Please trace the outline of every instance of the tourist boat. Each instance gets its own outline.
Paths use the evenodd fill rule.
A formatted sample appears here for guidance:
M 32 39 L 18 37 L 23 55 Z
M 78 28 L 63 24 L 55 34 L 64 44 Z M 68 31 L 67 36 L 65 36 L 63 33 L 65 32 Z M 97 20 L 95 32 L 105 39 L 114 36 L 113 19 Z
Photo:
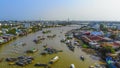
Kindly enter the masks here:
M 75 68 L 75 66 L 76 65 L 72 64 L 71 63 L 70 68 Z
M 52 64 L 59 60 L 59 56 L 56 56 L 52 59 L 51 59 L 49 63 Z

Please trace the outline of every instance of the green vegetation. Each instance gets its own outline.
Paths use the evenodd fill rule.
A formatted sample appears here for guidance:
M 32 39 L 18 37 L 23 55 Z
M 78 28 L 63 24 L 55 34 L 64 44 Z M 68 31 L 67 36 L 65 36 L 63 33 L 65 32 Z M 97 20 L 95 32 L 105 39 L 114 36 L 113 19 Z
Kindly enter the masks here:
M 0 37 L 1 36 L 4 34 L 0 33 Z
M 84 48 L 88 48 L 88 45 L 84 44 L 81 46 Z
M 104 47 L 106 50 L 106 52 L 111 53 L 115 53 L 115 49 L 114 49 L 110 46 L 106 46 Z
M 14 28 L 15 29 L 11 29 L 6 33 L 10 34 L 12 34 L 16 35 L 16 29 Z
M 10 26 L 8 25 L 2 25 L 1 28 L 10 28 Z
M 110 37 L 110 38 L 114 39 L 118 36 L 116 34 L 112 34 Z
M 105 24 L 100 24 L 100 30 L 105 31 L 107 31 L 107 28 L 103 25 Z

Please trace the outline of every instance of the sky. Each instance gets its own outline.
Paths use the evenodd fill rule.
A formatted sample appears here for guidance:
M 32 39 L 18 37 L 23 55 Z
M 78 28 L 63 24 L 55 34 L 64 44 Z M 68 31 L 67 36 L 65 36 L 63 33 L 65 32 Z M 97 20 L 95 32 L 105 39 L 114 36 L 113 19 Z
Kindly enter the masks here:
M 67 20 L 69 18 L 71 20 L 89 20 L 87 21 L 91 20 L 106 21 L 120 21 L 120 0 L 0 0 L 0 20 Z

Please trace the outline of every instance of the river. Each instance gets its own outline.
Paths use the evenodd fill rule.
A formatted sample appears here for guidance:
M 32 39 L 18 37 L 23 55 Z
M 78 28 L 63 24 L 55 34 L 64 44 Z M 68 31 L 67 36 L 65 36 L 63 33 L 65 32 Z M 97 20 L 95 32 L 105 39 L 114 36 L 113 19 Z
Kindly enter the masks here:
M 50 59 L 56 56 L 59 56 L 60 57 L 59 61 L 58 61 L 51 66 L 51 68 L 70 68 L 70 64 L 75 64 L 75 67 L 78 68 L 88 68 L 89 66 L 94 64 L 95 63 L 99 62 L 98 60 L 94 60 L 89 56 L 91 55 L 89 55 L 84 52 L 79 48 L 75 47 L 75 51 L 73 52 L 69 50 L 67 46 L 63 43 L 60 42 L 60 40 L 64 38 L 64 34 L 68 31 L 72 29 L 80 28 L 80 26 L 66 26 L 62 27 L 50 28 L 49 29 L 47 28 L 42 30 L 51 30 L 51 33 L 46 34 L 42 34 L 42 31 L 39 31 L 35 33 L 30 34 L 27 36 L 22 37 L 17 39 L 13 41 L 8 43 L 1 46 L 0 47 L 0 58 L 5 57 L 3 58 L 12 57 L 16 57 L 24 55 L 29 55 L 34 57 L 35 59 L 33 63 L 28 65 L 24 67 L 22 67 L 15 65 L 8 65 L 8 64 L 4 59 L 4 61 L 0 63 L 0 68 L 39 68 L 37 67 L 35 67 L 34 64 L 38 62 L 43 63 L 47 63 L 51 60 Z M 43 50 L 43 45 L 44 45 L 46 44 L 50 47 L 51 47 L 55 48 L 59 50 L 63 50 L 64 51 L 56 54 L 48 55 L 44 56 L 40 55 L 40 52 L 44 51 Z M 48 39 L 48 38 L 43 41 L 39 44 L 35 44 L 33 41 L 33 39 L 37 38 L 37 36 L 42 36 L 46 37 L 48 35 L 53 35 L 51 34 L 55 34 L 57 35 L 56 37 L 52 39 Z M 39 49 L 36 53 L 32 54 L 26 54 L 25 51 L 31 48 L 37 48 Z M 14 46 L 15 42 L 16 43 L 19 42 L 24 42 L 28 45 L 24 46 Z M 85 61 L 81 61 L 80 58 L 81 55 L 84 55 L 86 59 Z M 40 68 L 42 68 L 42 67 L 38 67 Z M 63 31 L 62 33 L 60 32 Z

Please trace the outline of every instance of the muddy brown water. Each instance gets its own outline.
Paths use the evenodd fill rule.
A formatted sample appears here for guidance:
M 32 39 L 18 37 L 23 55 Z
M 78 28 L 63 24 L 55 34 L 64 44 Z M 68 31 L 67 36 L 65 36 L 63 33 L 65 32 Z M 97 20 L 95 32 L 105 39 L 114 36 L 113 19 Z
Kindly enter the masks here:
M 80 49 L 82 48 L 75 47 L 75 51 L 73 52 L 69 50 L 67 46 L 63 43 L 60 42 L 61 39 L 64 38 L 64 34 L 68 31 L 72 29 L 75 29 L 81 27 L 79 26 L 65 26 L 63 27 L 58 27 L 54 28 L 44 29 L 42 30 L 51 30 L 51 33 L 46 34 L 42 34 L 42 31 L 39 31 L 35 33 L 30 34 L 27 36 L 22 37 L 15 40 L 6 44 L 2 45 L 0 48 L 0 58 L 15 57 L 21 56 L 24 55 L 29 55 L 34 57 L 35 59 L 32 64 L 30 64 L 24 67 L 19 66 L 15 65 L 9 65 L 4 59 L 0 64 L 0 68 L 43 68 L 41 67 L 35 67 L 34 64 L 38 62 L 41 63 L 48 63 L 52 57 L 58 56 L 60 57 L 59 61 L 58 61 L 52 65 L 51 64 L 51 68 L 70 68 L 70 64 L 75 64 L 75 67 L 78 68 L 88 68 L 89 66 L 94 64 L 95 63 L 99 62 L 99 60 L 94 60 L 90 57 L 91 56 L 87 54 Z M 63 50 L 64 51 L 56 54 L 48 55 L 44 56 L 40 55 L 40 52 L 42 52 L 44 48 L 43 49 L 43 45 L 47 44 L 49 46 L 47 47 L 52 47 L 59 50 Z M 33 39 L 37 38 L 37 36 L 42 36 L 46 37 L 48 35 L 52 35 L 54 34 L 58 35 L 56 37 L 52 39 L 48 39 L 48 38 L 43 41 L 39 44 L 35 44 L 33 41 Z M 29 49 L 32 49 L 30 48 L 35 48 L 39 49 L 36 53 L 30 54 L 26 54 L 25 51 Z M 24 42 L 28 45 L 24 46 L 19 45 L 15 46 L 16 45 L 14 44 L 18 42 Z M 85 61 L 81 61 L 80 58 L 81 55 L 85 56 Z M 60 32 L 63 31 L 62 33 Z

